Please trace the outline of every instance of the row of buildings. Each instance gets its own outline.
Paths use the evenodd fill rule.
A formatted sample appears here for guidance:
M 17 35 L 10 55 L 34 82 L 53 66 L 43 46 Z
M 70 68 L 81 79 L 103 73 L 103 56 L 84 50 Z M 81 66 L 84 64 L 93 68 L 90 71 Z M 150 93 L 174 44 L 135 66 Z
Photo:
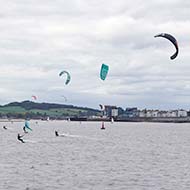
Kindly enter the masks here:
M 165 111 L 155 110 L 148 110 L 144 109 L 146 110 L 140 110 L 139 113 L 139 117 L 187 117 L 189 115 L 188 111 L 182 109 L 174 110 Z
M 167 118 L 171 118 L 186 117 L 190 116 L 190 111 L 182 110 L 184 109 L 170 110 L 167 111 L 163 110 L 152 110 L 146 109 L 140 110 L 137 108 L 127 108 L 124 110 L 121 108 L 116 107 L 118 106 L 105 105 L 104 108 L 104 110 L 102 110 L 102 116 L 110 118 L 131 118 Z

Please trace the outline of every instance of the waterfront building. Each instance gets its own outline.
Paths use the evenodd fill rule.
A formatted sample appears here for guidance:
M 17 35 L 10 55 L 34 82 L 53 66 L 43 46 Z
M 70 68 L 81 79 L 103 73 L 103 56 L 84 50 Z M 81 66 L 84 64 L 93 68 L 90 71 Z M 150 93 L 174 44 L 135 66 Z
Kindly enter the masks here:
M 125 117 L 138 117 L 139 116 L 139 112 L 137 108 L 135 107 L 133 108 L 126 108 L 125 112 L 124 113 Z
M 177 116 L 180 117 L 187 117 L 187 111 L 185 110 L 180 109 L 179 111 L 178 109 Z
M 116 118 L 118 115 L 118 108 L 116 106 L 106 105 L 104 107 L 104 116 L 107 116 L 109 118 L 113 118 L 111 117 Z
M 139 117 L 146 117 L 146 111 L 147 113 L 146 109 L 142 109 L 144 110 L 140 110 L 139 113 Z
M 152 110 L 152 117 L 158 117 L 159 110 Z
M 171 110 L 167 111 L 163 110 L 149 110 L 143 109 L 145 110 L 140 110 L 139 113 L 139 117 L 143 117 L 154 118 L 159 117 L 157 118 L 162 118 L 169 117 L 167 118 L 173 117 L 171 118 L 178 117 L 186 117 L 188 116 L 188 112 L 185 110 L 179 109 L 181 110 Z
M 154 111 L 150 110 L 147 110 L 146 113 L 146 117 L 152 117 L 152 112 Z

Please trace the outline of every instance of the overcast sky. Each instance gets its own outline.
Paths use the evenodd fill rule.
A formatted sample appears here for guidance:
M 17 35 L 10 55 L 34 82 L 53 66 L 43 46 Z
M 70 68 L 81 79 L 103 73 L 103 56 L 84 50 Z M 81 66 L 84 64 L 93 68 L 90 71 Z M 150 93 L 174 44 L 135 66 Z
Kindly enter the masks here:
M 37 102 L 52 102 L 97 108 L 99 104 L 107 104 L 120 106 L 124 108 L 128 107 L 170 109 L 179 108 L 190 109 L 190 1 L 174 0 L 90 0 L 2 0 L 0 4 L 1 9 L 0 18 L 0 104 L 3 104 L 14 101 L 32 100 L 31 96 L 35 94 L 38 98 Z M 163 38 L 154 38 L 154 35 L 164 32 L 169 33 L 176 37 L 180 48 L 178 57 L 174 60 L 170 60 L 170 56 L 175 52 L 174 46 L 167 40 Z M 103 63 L 109 65 L 109 72 L 105 82 L 99 78 L 101 65 Z M 71 75 L 71 82 L 67 85 L 64 84 L 65 80 L 65 76 L 59 77 L 59 73 L 63 70 L 67 70 Z M 63 96 L 68 97 L 66 102 Z

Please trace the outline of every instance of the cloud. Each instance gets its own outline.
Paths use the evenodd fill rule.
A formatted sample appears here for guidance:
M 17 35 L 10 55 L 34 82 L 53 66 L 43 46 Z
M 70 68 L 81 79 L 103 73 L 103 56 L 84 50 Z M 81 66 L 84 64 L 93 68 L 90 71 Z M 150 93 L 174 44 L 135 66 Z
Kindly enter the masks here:
M 189 21 L 190 13 L 188 8 L 190 3 L 177 0 L 162 1 L 136 0 L 132 1 L 124 0 L 101 0 L 97 1 L 73 0 L 68 1 L 64 0 L 57 0 L 53 1 L 47 0 L 33 0 L 29 1 L 21 0 L 7 1 L 0 1 L 2 9 L 0 16 L 0 57 L 1 63 L 0 76 L 1 94 L 0 103 L 3 104 L 11 101 L 31 99 L 31 95 L 35 94 L 40 102 L 47 101 L 60 103 L 64 103 L 62 95 L 66 96 L 70 104 L 94 107 L 98 108 L 99 103 L 116 105 L 124 107 L 135 106 L 142 108 L 153 108 L 170 109 L 179 107 L 188 109 L 189 103 L 187 97 L 190 92 L 190 68 L 189 59 L 190 45 L 190 32 Z M 171 33 L 177 38 L 180 48 L 179 56 L 175 60 L 171 61 L 169 57 L 173 54 L 175 50 L 170 42 L 164 39 L 159 38 L 155 39 L 154 35 L 163 32 Z M 102 63 L 108 64 L 110 68 L 106 81 L 101 81 L 99 77 L 100 68 Z M 61 70 L 68 70 L 71 75 L 71 83 L 68 85 L 64 85 L 64 77 L 59 77 L 58 75 Z

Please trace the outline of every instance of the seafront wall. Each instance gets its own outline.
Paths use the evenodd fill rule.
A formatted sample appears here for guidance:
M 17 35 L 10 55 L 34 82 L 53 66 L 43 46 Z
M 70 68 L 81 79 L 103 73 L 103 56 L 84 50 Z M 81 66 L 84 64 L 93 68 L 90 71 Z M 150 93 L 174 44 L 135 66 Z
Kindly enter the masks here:
M 120 118 L 113 120 L 116 122 L 161 122 L 168 123 L 166 122 L 171 123 L 190 123 L 190 117 L 171 117 L 173 118 L 169 117 L 137 117 L 135 118 Z M 110 121 L 110 119 L 87 119 L 87 121 Z
M 154 122 L 171 123 L 190 123 L 190 117 L 171 117 L 162 117 L 158 118 L 144 117 L 138 117 L 134 118 L 122 118 L 114 119 L 114 122 Z M 82 117 L 84 118 L 70 118 L 70 121 L 81 121 L 98 122 L 98 121 L 100 122 L 105 121 L 103 122 L 108 122 L 112 121 L 108 118 L 86 118 Z M 23 122 L 26 120 L 22 119 L 14 119 L 10 120 L 4 119 L 0 119 L 0 122 Z M 52 119 L 55 120 L 65 120 L 67 119 L 63 119 L 59 118 L 61 119 Z M 31 119 L 37 121 L 42 119 Z

